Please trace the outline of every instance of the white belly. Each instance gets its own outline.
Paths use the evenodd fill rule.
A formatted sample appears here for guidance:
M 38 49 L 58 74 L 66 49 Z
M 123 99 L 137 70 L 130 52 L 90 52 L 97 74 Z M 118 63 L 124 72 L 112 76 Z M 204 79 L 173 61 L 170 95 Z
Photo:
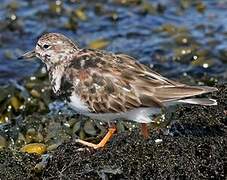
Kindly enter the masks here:
M 69 106 L 78 113 L 87 116 L 91 117 L 91 118 L 107 122 L 120 119 L 125 119 L 138 122 L 141 123 L 147 123 L 152 122 L 152 118 L 151 116 L 160 112 L 160 109 L 158 108 L 149 108 L 151 107 L 143 108 L 137 108 L 126 112 L 118 113 L 91 113 L 89 110 L 88 106 L 82 101 L 81 101 L 80 97 L 75 94 L 73 94 L 70 98 Z
M 70 102 L 68 103 L 71 108 L 80 114 L 89 113 L 89 109 L 87 105 L 82 101 L 81 100 L 79 96 L 74 93 L 70 98 Z
M 147 107 L 149 108 L 139 108 L 131 110 L 126 112 L 118 113 L 97 113 L 99 114 L 93 113 L 91 113 L 83 114 L 90 117 L 96 119 L 103 121 L 107 121 L 105 122 L 121 119 L 125 119 L 138 122 L 141 123 L 148 123 L 152 122 L 152 115 L 160 112 L 160 109 L 156 108 L 151 108 Z

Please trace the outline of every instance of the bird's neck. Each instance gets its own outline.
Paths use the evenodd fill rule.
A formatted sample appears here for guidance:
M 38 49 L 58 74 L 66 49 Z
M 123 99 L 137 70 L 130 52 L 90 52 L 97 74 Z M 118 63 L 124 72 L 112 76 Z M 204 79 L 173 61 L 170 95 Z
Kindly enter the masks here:
M 65 66 L 61 64 L 57 64 L 55 65 L 53 67 L 53 65 L 48 69 L 49 77 L 49 79 L 53 90 L 56 94 L 58 92 L 61 86 L 61 81 L 64 74 L 65 68 Z

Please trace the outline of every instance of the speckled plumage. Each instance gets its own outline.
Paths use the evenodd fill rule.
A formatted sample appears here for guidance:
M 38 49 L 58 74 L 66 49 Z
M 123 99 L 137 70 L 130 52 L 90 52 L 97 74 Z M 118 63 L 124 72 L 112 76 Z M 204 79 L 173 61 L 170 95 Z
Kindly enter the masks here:
M 206 105 L 214 105 L 217 101 L 205 99 L 205 101 L 193 99 L 187 100 L 181 100 L 189 97 L 209 92 L 215 91 L 218 89 L 211 87 L 188 86 L 168 79 L 153 71 L 146 66 L 140 63 L 130 56 L 123 54 L 116 54 L 100 50 L 86 49 L 81 49 L 69 39 L 61 34 L 53 33 L 49 33 L 42 36 L 38 41 L 35 49 L 32 53 L 39 58 L 46 64 L 49 74 L 51 84 L 55 93 L 66 100 L 73 109 L 82 114 L 98 119 L 108 121 L 121 118 L 132 120 L 139 122 L 147 123 L 151 121 L 150 115 L 158 112 L 160 108 L 164 107 L 165 105 L 179 102 Z

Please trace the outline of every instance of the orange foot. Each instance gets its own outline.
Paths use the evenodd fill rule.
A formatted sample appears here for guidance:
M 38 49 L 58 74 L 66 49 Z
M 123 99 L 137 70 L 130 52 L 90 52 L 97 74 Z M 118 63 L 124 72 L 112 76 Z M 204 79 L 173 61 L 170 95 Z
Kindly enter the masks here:
M 109 128 L 107 133 L 104 137 L 100 142 L 101 143 L 96 144 L 88 142 L 83 140 L 77 139 L 76 142 L 79 143 L 80 143 L 86 146 L 91 147 L 95 149 L 104 147 L 107 142 L 111 139 L 116 130 L 116 128 L 114 127 L 110 128 Z

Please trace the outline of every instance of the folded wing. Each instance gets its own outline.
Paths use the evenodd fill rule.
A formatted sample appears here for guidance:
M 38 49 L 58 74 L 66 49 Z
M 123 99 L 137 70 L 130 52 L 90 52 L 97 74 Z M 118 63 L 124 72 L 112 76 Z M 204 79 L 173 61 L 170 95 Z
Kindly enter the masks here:
M 124 112 L 139 107 L 162 107 L 165 102 L 177 100 L 184 98 L 217 90 L 216 88 L 206 87 L 193 87 L 178 83 L 168 79 L 153 71 L 146 66 L 141 64 L 131 57 L 123 54 L 118 54 L 118 55 L 102 51 L 92 50 L 82 50 L 74 59 L 68 67 L 65 79 L 73 85 L 73 89 L 88 106 L 91 112 L 101 113 L 112 112 Z

